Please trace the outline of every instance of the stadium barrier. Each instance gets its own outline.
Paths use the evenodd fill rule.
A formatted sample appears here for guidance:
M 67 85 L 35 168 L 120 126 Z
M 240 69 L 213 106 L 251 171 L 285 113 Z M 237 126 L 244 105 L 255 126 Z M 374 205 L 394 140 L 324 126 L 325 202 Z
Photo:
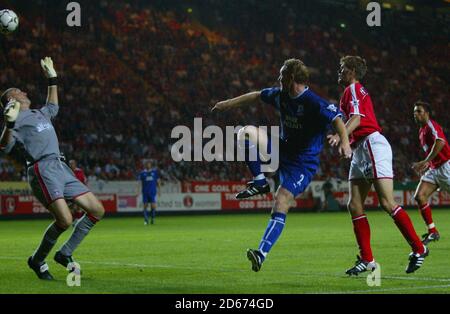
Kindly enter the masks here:
M 239 182 L 186 182 L 182 183 L 171 183 L 170 187 L 164 186 L 158 199 L 158 211 L 170 212 L 235 211 L 233 212 L 267 210 L 271 208 L 273 203 L 273 197 L 272 193 L 245 200 L 235 200 L 235 194 L 245 187 L 245 183 Z M 111 214 L 118 213 L 136 213 L 142 211 L 142 198 L 139 183 L 132 181 L 115 181 L 107 182 L 97 181 L 89 184 L 90 189 L 95 193 L 104 206 L 107 213 Z M 32 194 L 26 182 L 15 182 L 12 186 L 3 181 L 0 186 L 0 217 L 20 215 L 38 215 L 48 212 Z M 293 207 L 299 210 L 312 210 L 324 199 L 323 187 L 324 181 L 314 181 L 305 193 L 296 199 Z M 406 189 L 404 190 L 394 190 L 395 201 L 405 207 L 415 207 L 414 190 Z M 450 194 L 445 192 L 435 192 L 429 202 L 435 207 L 444 207 L 450 205 Z M 342 185 L 333 187 L 339 190 L 333 192 L 333 196 L 341 208 L 345 210 L 349 195 Z M 366 207 L 375 208 L 380 205 L 375 191 L 370 191 L 366 200 Z

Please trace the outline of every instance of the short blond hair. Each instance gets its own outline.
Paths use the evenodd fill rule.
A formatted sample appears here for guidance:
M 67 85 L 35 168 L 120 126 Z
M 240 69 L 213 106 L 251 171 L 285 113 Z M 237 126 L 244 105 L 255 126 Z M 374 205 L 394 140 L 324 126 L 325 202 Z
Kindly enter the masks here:
M 287 74 L 292 74 L 293 76 L 294 81 L 299 84 L 305 84 L 308 82 L 309 76 L 309 71 L 305 64 L 301 61 L 301 60 L 292 58 L 285 61 L 283 66 L 285 67 L 285 70 Z

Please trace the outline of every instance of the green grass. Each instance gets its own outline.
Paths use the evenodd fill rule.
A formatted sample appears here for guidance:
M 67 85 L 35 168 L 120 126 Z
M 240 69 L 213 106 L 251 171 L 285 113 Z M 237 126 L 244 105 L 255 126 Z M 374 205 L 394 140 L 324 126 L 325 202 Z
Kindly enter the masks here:
M 78 249 L 74 256 L 82 267 L 81 287 L 67 287 L 66 282 L 66 271 L 52 260 L 54 250 L 48 259 L 50 270 L 57 280 L 50 282 L 41 282 L 26 265 L 27 257 L 33 252 L 49 222 L 44 220 L 24 221 L 0 221 L 0 293 L 179 293 L 183 294 L 222 293 L 400 293 L 450 293 L 450 210 L 435 210 L 434 217 L 442 237 L 440 242 L 430 244 L 431 253 L 420 270 L 408 276 L 404 271 L 410 249 L 388 215 L 378 211 L 368 213 L 371 225 L 373 249 L 377 261 L 381 266 L 382 278 L 380 287 L 369 287 L 366 283 L 366 276 L 348 278 L 344 274 L 345 269 L 353 264 L 357 250 L 350 220 L 346 213 L 290 213 L 283 233 L 259 273 L 252 272 L 245 254 L 247 247 L 257 247 L 268 221 L 268 214 L 191 216 L 157 216 L 156 225 L 145 227 L 141 218 L 108 218 L 99 223 Z M 425 227 L 418 212 L 410 210 L 410 215 L 421 234 Z M 59 239 L 58 248 L 68 236 L 68 232 Z

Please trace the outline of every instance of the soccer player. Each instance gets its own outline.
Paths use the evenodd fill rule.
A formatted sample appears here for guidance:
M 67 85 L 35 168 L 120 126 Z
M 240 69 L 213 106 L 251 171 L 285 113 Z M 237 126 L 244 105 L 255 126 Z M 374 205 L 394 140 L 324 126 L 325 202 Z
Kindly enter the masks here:
M 392 152 L 390 144 L 381 133 L 381 129 L 376 119 L 370 95 L 360 82 L 366 73 L 367 69 L 365 60 L 358 56 L 345 56 L 340 61 L 340 69 L 338 73 L 338 83 L 346 87 L 340 102 L 341 111 L 348 117 L 346 125 L 353 151 L 349 174 L 349 187 L 350 197 L 348 203 L 348 209 L 351 215 L 355 234 L 361 256 L 357 256 L 356 265 L 345 272 L 349 275 L 356 275 L 367 270 L 373 270 L 376 266 L 371 247 L 370 238 L 370 227 L 364 211 L 364 203 L 370 188 L 374 185 L 381 207 L 390 214 L 399 229 L 412 248 L 406 272 L 411 273 L 420 268 L 425 258 L 429 253 L 428 249 L 420 240 L 406 211 L 394 201 L 393 188 Z M 339 137 L 335 135 L 328 136 L 329 142 L 332 146 L 339 144 Z
M 69 165 L 75 176 L 80 182 L 87 186 L 87 179 L 85 175 L 83 170 L 77 166 L 77 162 L 72 159 L 69 161 Z M 81 217 L 82 217 L 84 213 L 82 209 L 77 205 L 75 203 L 71 203 L 69 207 L 72 211 L 74 220 L 73 221 L 73 225 L 75 225 Z
M 140 172 L 138 179 L 141 183 L 141 187 L 143 200 L 144 224 L 148 226 L 149 221 L 148 208 L 148 204 L 150 203 L 151 208 L 150 219 L 151 217 L 150 223 L 154 225 L 154 221 L 156 212 L 156 199 L 157 193 L 159 197 L 160 186 L 161 188 L 158 170 L 154 168 L 152 163 L 149 159 L 145 164 L 145 169 Z
M 422 101 L 417 101 L 414 105 L 414 119 L 420 128 L 419 133 L 419 137 L 420 143 L 425 153 L 426 157 L 422 160 L 413 164 L 412 168 L 422 175 L 421 179 L 414 196 L 420 210 L 420 212 L 428 228 L 428 232 L 423 235 L 422 241 L 425 245 L 432 241 L 438 241 L 440 236 L 433 221 L 431 208 L 428 201 L 433 192 L 439 188 L 450 192 L 450 147 L 441 126 L 436 122 L 430 118 L 431 112 L 431 105 Z
M 52 121 L 56 116 L 59 109 L 57 89 L 57 75 L 51 59 L 47 57 L 40 62 L 48 81 L 48 94 L 46 104 L 39 109 L 30 109 L 31 103 L 26 93 L 17 88 L 9 88 L 1 96 L 1 104 L 4 108 L 4 116 L 6 124 L 0 138 L 0 147 L 4 152 L 9 153 L 15 145 L 19 146 L 27 161 L 27 169 L 28 181 L 35 196 L 53 215 L 55 219 L 46 230 L 40 244 L 32 256 L 28 260 L 28 265 L 41 280 L 52 280 L 48 265 L 45 260 L 61 234 L 72 225 L 72 215 L 65 199 L 75 202 L 87 213 L 79 221 L 69 238 L 56 253 L 54 257 L 55 261 L 71 271 L 75 271 L 72 255 L 74 251 L 94 226 L 104 216 L 104 209 L 102 205 L 88 188 L 78 180 L 63 160 L 59 148 L 58 139 Z
M 246 106 L 256 106 L 260 100 L 275 107 L 280 114 L 280 147 L 273 147 L 266 132 L 253 126 L 246 126 L 240 134 L 248 134 L 248 138 L 245 142 L 247 152 L 258 149 L 255 147 L 268 147 L 272 151 L 279 150 L 279 173 L 280 185 L 275 195 L 275 202 L 272 209 L 271 218 L 263 236 L 258 249 L 247 249 L 247 258 L 251 261 L 253 271 L 259 271 L 269 252 L 278 239 L 284 228 L 289 208 L 295 203 L 294 198 L 303 192 L 308 186 L 319 166 L 319 154 L 322 150 L 326 132 L 333 126 L 341 138 L 339 153 L 347 158 L 351 157 L 351 151 L 345 126 L 338 108 L 318 96 L 306 85 L 309 77 L 309 72 L 303 61 L 296 59 L 290 59 L 285 61 L 281 68 L 279 77 L 280 87 L 267 88 L 260 91 L 251 92 L 232 99 L 219 102 L 213 107 L 213 111 L 221 111 Z M 269 188 L 265 176 L 261 171 L 261 159 L 267 161 L 267 157 L 257 152 L 252 155 L 258 157 L 253 161 L 248 158 L 247 164 L 253 176 L 253 181 L 249 182 L 247 189 L 238 193 L 237 198 L 245 198 L 269 192 Z

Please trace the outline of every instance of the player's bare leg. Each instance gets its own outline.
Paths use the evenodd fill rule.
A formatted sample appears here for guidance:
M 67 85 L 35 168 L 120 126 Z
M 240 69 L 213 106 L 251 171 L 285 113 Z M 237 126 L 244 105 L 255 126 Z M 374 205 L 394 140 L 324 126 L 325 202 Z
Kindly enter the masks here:
M 440 238 L 439 232 L 437 230 L 433 221 L 432 214 L 432 210 L 430 205 L 428 201 L 430 197 L 438 188 L 438 186 L 432 183 L 421 180 L 416 190 L 414 197 L 418 205 L 420 213 L 427 227 L 427 232 L 422 237 L 422 243 L 426 245 L 430 242 L 434 241 L 438 241 Z
M 260 146 L 261 147 L 267 148 L 269 143 L 268 136 L 266 132 L 254 126 L 246 126 L 240 130 L 238 134 L 238 139 L 239 143 L 244 143 L 246 152 L 249 156 L 246 162 L 253 176 L 253 180 L 247 184 L 247 188 L 236 195 L 236 199 L 243 199 L 270 192 L 270 188 L 265 176 L 261 171 L 261 161 L 267 161 L 269 158 L 264 150 L 259 151 Z M 255 158 L 257 159 L 253 161 L 249 159 Z
M 74 199 L 75 204 L 82 208 L 86 213 L 77 223 L 70 238 L 66 241 L 55 255 L 54 260 L 67 268 L 67 265 L 73 262 L 72 255 L 74 251 L 98 221 L 102 219 L 104 215 L 104 210 L 103 206 L 94 195 L 92 192 L 88 192 Z M 70 270 L 73 271 L 74 267 Z
M 294 195 L 286 189 L 280 186 L 277 191 L 275 197 L 275 203 L 272 210 L 271 218 L 259 246 L 258 250 L 250 249 L 247 250 L 247 258 L 252 262 L 252 270 L 256 272 L 259 271 L 267 255 L 272 247 L 278 239 L 284 227 L 286 216 L 290 207 L 291 207 L 294 202 Z
M 352 275 L 357 275 L 368 270 L 373 270 L 376 266 L 371 249 L 370 236 L 370 226 L 364 211 L 364 203 L 369 191 L 370 191 L 372 184 L 364 179 L 358 179 L 349 181 L 349 191 L 350 193 L 347 207 L 352 219 L 353 227 L 356 239 L 359 247 L 360 255 L 357 255 L 357 260 L 354 266 L 347 270 L 345 274 Z
M 405 210 L 395 202 L 393 195 L 393 179 L 379 179 L 374 181 L 374 185 L 382 208 L 391 215 L 395 223 L 411 247 L 413 252 L 409 255 L 409 263 L 406 269 L 406 273 L 412 273 L 421 267 L 426 256 L 428 256 L 429 252 L 428 248 L 423 245 L 415 230 L 411 220 L 409 216 Z
M 48 209 L 55 219 L 53 223 L 49 225 L 39 246 L 34 253 L 28 260 L 29 267 L 34 270 L 36 274 L 40 279 L 49 280 L 54 279 L 48 271 L 48 266 L 45 261 L 46 258 L 56 243 L 59 236 L 72 225 L 72 214 L 64 199 L 58 199 L 49 205 Z

